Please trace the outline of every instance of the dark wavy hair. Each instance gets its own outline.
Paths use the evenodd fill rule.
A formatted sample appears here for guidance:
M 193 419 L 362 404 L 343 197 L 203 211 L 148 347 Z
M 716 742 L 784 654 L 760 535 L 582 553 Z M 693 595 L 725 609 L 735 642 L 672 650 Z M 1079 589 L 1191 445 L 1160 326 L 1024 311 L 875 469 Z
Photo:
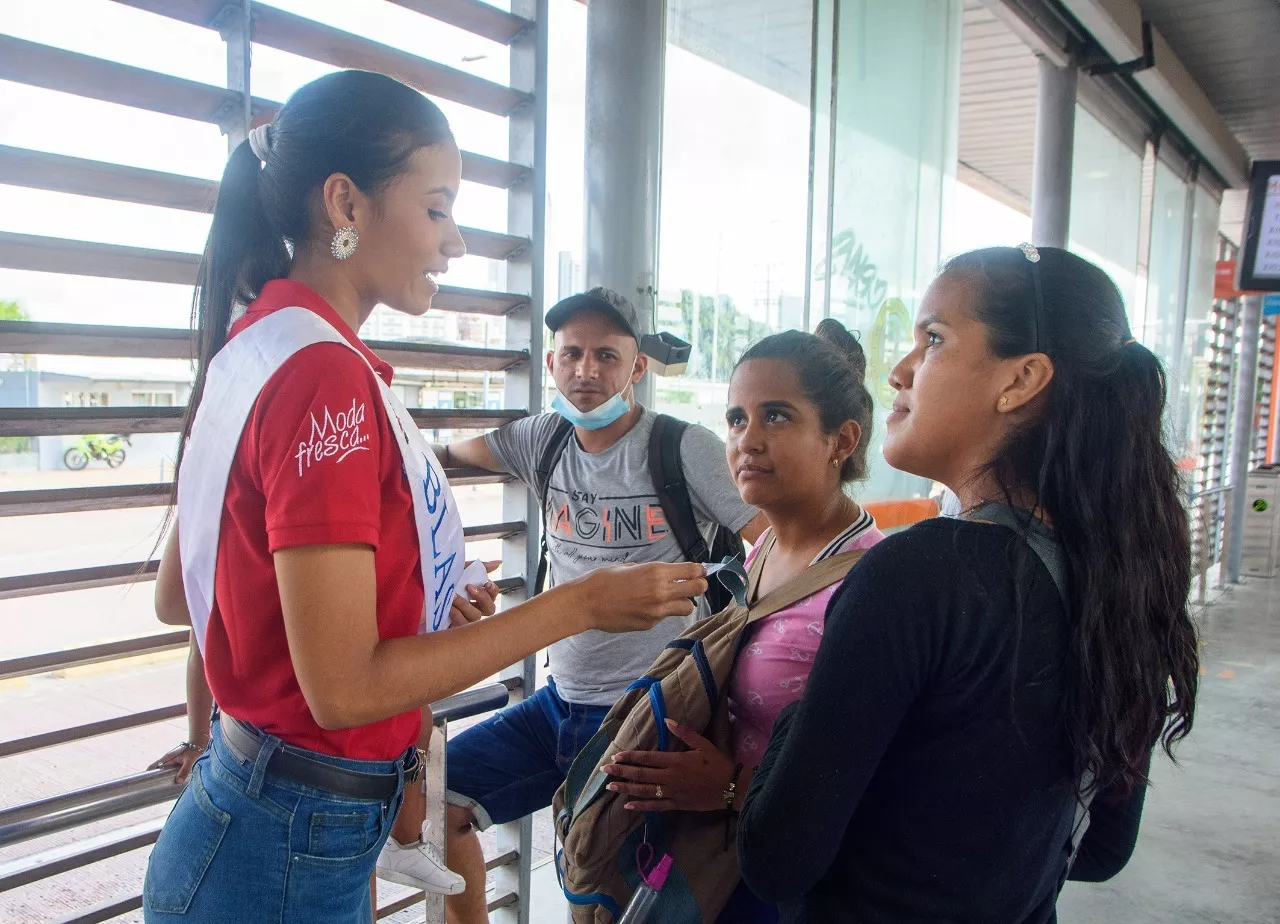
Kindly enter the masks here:
M 1014 431 L 988 468 L 1009 499 L 1031 491 L 1064 548 L 1068 565 L 1071 641 L 1065 714 L 1077 775 L 1089 768 L 1101 783 L 1127 792 L 1146 783 L 1150 752 L 1160 742 L 1168 753 L 1192 728 L 1198 681 L 1197 635 L 1187 607 L 1191 581 L 1190 535 L 1175 464 L 1162 438 L 1167 379 L 1157 357 L 1132 338 L 1120 292 L 1104 270 L 1062 249 L 1044 247 L 1034 263 L 1018 248 L 997 247 L 966 253 L 948 262 L 943 273 L 969 284 L 975 317 L 987 327 L 991 352 L 1000 358 L 1045 352 L 1055 372 L 1045 392 L 1043 410 Z
M 344 173 L 364 192 L 374 197 L 407 168 L 411 157 L 418 149 L 453 140 L 448 121 L 437 106 L 416 90 L 386 75 L 351 69 L 326 75 L 299 88 L 281 109 L 270 127 L 270 153 L 264 165 L 245 140 L 232 151 L 222 178 L 194 295 L 192 321 L 198 342 L 198 367 L 177 453 L 178 467 L 203 390 L 210 362 L 226 341 L 234 306 L 251 303 L 269 280 L 287 277 L 295 250 L 311 244 L 319 229 L 312 227 L 313 198 L 331 174 Z
M 868 475 L 867 456 L 873 421 L 873 402 L 865 383 L 866 357 L 859 340 L 837 320 L 828 318 L 820 322 L 814 334 L 792 329 L 765 337 L 746 350 L 734 367 L 753 359 L 785 360 L 793 368 L 805 397 L 818 409 L 824 433 L 833 433 L 850 419 L 860 426 L 861 436 L 855 451 L 843 462 L 840 472 L 842 484 L 864 480 Z

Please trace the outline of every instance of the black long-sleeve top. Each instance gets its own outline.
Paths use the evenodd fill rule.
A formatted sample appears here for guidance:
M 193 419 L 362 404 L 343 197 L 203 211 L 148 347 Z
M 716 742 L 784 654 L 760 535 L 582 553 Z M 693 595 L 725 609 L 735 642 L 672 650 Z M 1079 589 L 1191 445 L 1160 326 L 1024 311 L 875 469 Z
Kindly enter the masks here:
M 780 715 L 739 817 L 738 851 L 744 880 L 760 899 L 781 904 L 783 922 L 987 922 L 1009 924 L 1053 922 L 1056 897 L 1066 873 L 1075 791 L 1062 707 L 1069 636 L 1066 612 L 1048 571 L 1004 525 L 938 518 L 887 539 L 866 553 L 829 604 L 824 637 L 802 698 Z M 1104 790 L 1092 803 L 1091 821 L 1071 877 L 1098 881 L 1118 873 L 1132 853 L 1142 809 L 1142 791 L 1120 801 Z M 1021 619 L 1017 619 L 1015 573 L 1019 559 L 1025 576 Z

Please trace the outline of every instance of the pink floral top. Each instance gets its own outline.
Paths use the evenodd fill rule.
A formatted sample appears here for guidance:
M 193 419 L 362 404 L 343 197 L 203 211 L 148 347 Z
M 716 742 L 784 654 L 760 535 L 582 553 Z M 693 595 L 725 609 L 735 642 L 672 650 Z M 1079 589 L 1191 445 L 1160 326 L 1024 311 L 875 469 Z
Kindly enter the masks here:
M 729 690 L 729 713 L 732 726 L 735 760 L 748 767 L 756 767 L 763 755 L 775 720 L 782 709 L 802 696 L 814 657 L 822 639 L 827 605 L 840 585 L 836 583 L 748 627 L 744 646 L 736 663 Z M 871 515 L 863 511 L 861 516 L 822 550 L 813 562 L 839 553 L 869 548 L 884 537 Z M 747 561 L 751 561 L 768 536 L 768 530 L 757 542 Z

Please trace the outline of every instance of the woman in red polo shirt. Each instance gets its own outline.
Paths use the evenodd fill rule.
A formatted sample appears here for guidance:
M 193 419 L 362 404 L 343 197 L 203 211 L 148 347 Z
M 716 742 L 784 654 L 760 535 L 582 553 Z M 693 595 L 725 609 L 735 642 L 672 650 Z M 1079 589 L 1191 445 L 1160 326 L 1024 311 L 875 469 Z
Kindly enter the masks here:
M 298 91 L 275 118 L 232 152 L 221 186 L 196 292 L 201 357 L 179 463 L 179 531 L 165 552 L 179 574 L 210 687 L 220 710 L 209 751 L 199 760 L 152 853 L 143 894 L 146 920 L 369 922 L 369 878 L 415 765 L 421 706 L 465 688 L 553 642 L 584 630 L 629 631 L 693 609 L 691 599 L 707 589 L 700 564 L 660 564 L 602 569 L 482 621 L 442 632 L 462 577 L 462 525 L 441 468 L 389 386 L 392 371 L 355 334 L 378 303 L 416 316 L 426 312 L 437 289 L 434 277 L 465 250 L 451 212 L 461 179 L 461 157 L 442 113 L 421 94 L 385 76 L 348 70 L 323 77 Z M 231 324 L 234 304 L 248 309 Z

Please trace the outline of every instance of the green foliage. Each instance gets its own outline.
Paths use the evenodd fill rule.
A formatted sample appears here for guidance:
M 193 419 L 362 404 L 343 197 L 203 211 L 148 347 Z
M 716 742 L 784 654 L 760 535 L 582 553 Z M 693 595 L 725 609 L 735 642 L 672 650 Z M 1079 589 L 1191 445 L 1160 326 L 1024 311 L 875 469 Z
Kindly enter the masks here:
M 680 302 L 670 301 L 660 303 L 662 327 L 677 337 L 691 344 L 692 350 L 687 376 L 694 379 L 727 382 L 735 363 L 748 346 L 770 333 L 767 323 L 755 321 L 737 308 L 731 297 L 698 295 L 687 288 L 680 292 Z M 691 403 L 695 397 L 691 392 L 686 399 L 683 392 L 671 392 L 666 399 L 678 403 Z
M 30 317 L 17 301 L 9 300 L 0 300 L 0 321 L 29 321 Z

